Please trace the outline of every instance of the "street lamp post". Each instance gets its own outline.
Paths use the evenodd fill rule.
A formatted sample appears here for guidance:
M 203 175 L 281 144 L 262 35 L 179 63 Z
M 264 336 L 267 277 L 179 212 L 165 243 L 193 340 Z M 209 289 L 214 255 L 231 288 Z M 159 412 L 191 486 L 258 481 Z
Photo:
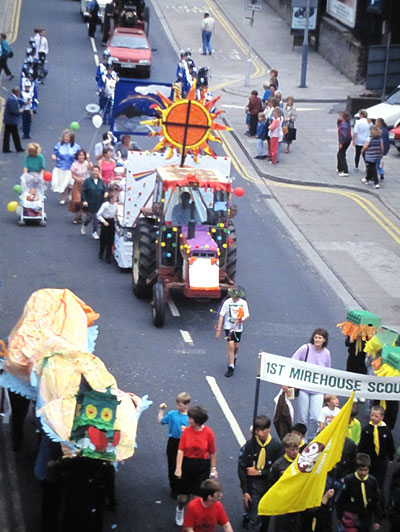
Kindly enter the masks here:
M 302 48 L 302 56 L 301 73 L 300 88 L 306 88 L 307 63 L 308 55 L 308 51 L 309 29 L 309 22 L 310 14 L 311 0 L 307 0 L 306 11 L 306 19 L 305 23 L 304 36 Z
M 251 17 L 248 17 L 248 18 L 250 22 L 250 34 L 248 46 L 248 51 L 246 65 L 246 70 L 245 77 L 244 86 L 249 86 L 250 74 L 251 70 L 251 66 L 252 44 L 253 31 L 254 19 L 254 11 L 251 12 Z

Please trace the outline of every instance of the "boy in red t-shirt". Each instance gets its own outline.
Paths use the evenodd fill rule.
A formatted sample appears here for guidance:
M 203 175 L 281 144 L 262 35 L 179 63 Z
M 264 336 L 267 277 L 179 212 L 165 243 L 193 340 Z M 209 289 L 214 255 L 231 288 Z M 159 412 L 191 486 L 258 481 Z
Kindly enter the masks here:
M 183 532 L 213 532 L 217 530 L 219 524 L 225 532 L 233 532 L 233 530 L 223 506 L 219 500 L 222 496 L 222 488 L 218 481 L 211 479 L 207 479 L 200 484 L 201 496 L 193 500 L 188 504 L 185 515 L 183 526 Z

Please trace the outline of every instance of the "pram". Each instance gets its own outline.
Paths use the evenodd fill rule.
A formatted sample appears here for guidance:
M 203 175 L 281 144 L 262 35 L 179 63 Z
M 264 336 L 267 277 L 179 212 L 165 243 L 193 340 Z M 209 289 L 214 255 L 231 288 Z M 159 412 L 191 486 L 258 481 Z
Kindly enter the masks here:
M 40 173 L 23 173 L 21 177 L 20 213 L 18 221 L 19 225 L 24 225 L 28 222 L 39 222 L 39 225 L 46 226 L 47 222 L 47 218 L 44 205 L 45 193 L 45 183 Z

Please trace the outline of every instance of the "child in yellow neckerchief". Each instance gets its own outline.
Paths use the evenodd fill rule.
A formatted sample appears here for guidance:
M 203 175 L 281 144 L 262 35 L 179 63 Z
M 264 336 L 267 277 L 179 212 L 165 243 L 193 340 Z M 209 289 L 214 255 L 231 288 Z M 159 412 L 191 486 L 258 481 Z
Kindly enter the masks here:
M 383 420 L 385 411 L 383 407 L 379 405 L 374 405 L 371 409 L 369 424 L 363 428 L 358 449 L 361 453 L 365 453 L 369 455 L 371 459 L 370 473 L 376 478 L 379 487 L 383 492 L 387 467 L 392 463 L 395 452 L 395 448 L 392 434 L 390 429 Z
M 374 530 L 379 530 L 381 517 L 381 500 L 377 482 L 375 478 L 369 474 L 369 469 L 371 462 L 370 457 L 364 453 L 358 453 L 356 460 L 356 472 L 348 475 L 344 478 L 344 486 L 336 505 L 337 515 L 342 525 L 344 530 L 352 529 L 360 532 L 369 531 L 373 522 L 374 526 Z
M 243 494 L 243 500 L 245 508 L 248 512 L 250 530 L 259 530 L 262 526 L 265 530 L 268 528 L 269 516 L 258 516 L 258 505 L 259 501 L 266 491 L 268 484 L 271 465 L 284 453 L 280 441 L 272 437 L 270 433 L 271 421 L 267 416 L 260 415 L 255 418 L 253 431 L 253 435 L 242 448 L 239 456 L 238 471 L 240 483 Z
M 299 453 L 300 441 L 300 437 L 293 433 L 288 433 L 283 437 L 284 455 L 275 461 L 271 468 L 268 483 L 268 489 L 277 482 L 286 469 L 293 463 Z M 301 524 L 302 512 L 295 512 L 293 513 L 275 516 L 275 531 L 302 530 Z

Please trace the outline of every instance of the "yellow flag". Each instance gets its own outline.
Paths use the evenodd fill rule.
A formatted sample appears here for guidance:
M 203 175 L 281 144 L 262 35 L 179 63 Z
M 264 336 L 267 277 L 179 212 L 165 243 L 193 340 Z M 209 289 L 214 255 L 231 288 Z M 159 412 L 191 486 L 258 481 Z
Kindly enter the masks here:
M 267 492 L 260 501 L 258 508 L 259 515 L 279 515 L 303 511 L 309 508 L 320 506 L 325 488 L 327 474 L 335 465 L 340 460 L 349 422 L 354 396 L 354 391 L 352 395 L 332 422 L 317 435 L 298 456 L 294 462 L 287 468 L 280 478 Z

